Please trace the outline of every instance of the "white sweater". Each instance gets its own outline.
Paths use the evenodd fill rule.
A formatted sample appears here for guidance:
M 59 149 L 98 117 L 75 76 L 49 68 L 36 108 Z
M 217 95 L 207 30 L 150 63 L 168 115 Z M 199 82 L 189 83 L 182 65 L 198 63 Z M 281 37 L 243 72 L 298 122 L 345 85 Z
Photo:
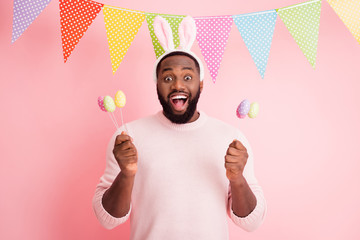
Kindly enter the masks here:
M 132 194 L 131 209 L 125 217 L 117 218 L 110 215 L 103 207 L 101 202 L 103 194 L 111 185 L 120 170 L 112 152 L 116 136 L 124 129 L 120 129 L 113 135 L 108 146 L 105 171 L 97 187 L 93 201 L 94 212 L 102 225 L 106 228 L 111 229 L 131 218 L 131 240 L 160 240 L 164 239 L 175 240 L 212 240 L 221 240 L 228 239 L 228 232 L 227 217 L 230 216 L 234 223 L 247 231 L 255 230 L 263 221 L 266 211 L 266 204 L 261 187 L 259 186 L 254 174 L 253 163 L 253 153 L 247 140 L 241 132 L 235 128 L 218 120 L 207 116 L 204 112 L 200 112 L 200 116 L 196 121 L 186 124 L 173 124 L 160 112 L 155 115 L 137 120 L 127 124 L 129 134 L 133 139 L 138 152 L 138 169 L 136 175 Z M 256 208 L 247 216 L 243 218 L 237 217 L 231 209 L 231 192 L 224 165 L 224 159 L 228 146 L 234 139 L 238 139 L 247 149 L 249 156 L 244 171 L 244 175 L 257 200 Z

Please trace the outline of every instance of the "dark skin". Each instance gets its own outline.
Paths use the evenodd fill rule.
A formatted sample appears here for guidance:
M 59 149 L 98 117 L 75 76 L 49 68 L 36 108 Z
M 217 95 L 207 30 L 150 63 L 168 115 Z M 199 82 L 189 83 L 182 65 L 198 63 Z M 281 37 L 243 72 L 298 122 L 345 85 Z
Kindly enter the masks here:
M 115 217 L 122 217 L 126 215 L 130 208 L 132 190 L 137 169 L 138 156 L 136 148 L 131 137 L 123 132 L 116 137 L 115 143 L 113 151 L 115 158 L 118 163 L 121 170 L 111 186 L 104 194 L 102 201 L 105 210 Z M 186 56 L 180 56 L 176 55 L 167 58 L 162 61 L 159 68 L 157 86 L 160 94 L 171 103 L 171 97 L 174 97 L 173 91 L 181 92 L 181 95 L 187 97 L 191 95 L 195 96 L 199 88 L 201 92 L 203 88 L 203 83 L 199 78 L 199 72 L 193 60 Z M 226 152 L 224 164 L 227 177 L 230 183 L 232 196 L 232 209 L 235 214 L 240 217 L 244 217 L 250 214 L 254 209 L 256 205 L 256 199 L 243 175 L 243 171 L 248 158 L 248 154 L 246 149 L 239 140 L 234 140 L 229 146 Z M 178 107 L 171 105 L 174 114 L 181 114 L 185 112 L 189 100 L 187 99 L 182 106 Z M 194 114 L 188 122 L 193 122 L 199 118 L 199 112 L 196 110 Z

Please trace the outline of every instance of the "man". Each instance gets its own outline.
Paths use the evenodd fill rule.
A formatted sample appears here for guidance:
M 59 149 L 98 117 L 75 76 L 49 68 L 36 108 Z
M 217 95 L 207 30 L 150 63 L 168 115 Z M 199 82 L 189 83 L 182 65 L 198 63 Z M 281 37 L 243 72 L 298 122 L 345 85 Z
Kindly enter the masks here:
M 156 65 L 157 91 L 163 110 L 155 115 L 127 123 L 128 133 L 115 134 L 111 140 L 107 152 L 107 163 L 105 173 L 101 178 L 93 200 L 93 205 L 97 216 L 104 227 L 111 229 L 131 218 L 131 239 L 136 240 L 152 239 L 156 240 L 169 239 L 223 240 L 228 238 L 227 216 L 230 216 L 234 223 L 248 231 L 254 230 L 262 223 L 266 210 L 266 205 L 261 188 L 254 175 L 252 153 L 248 141 L 238 130 L 197 110 L 197 104 L 203 85 L 200 75 L 199 61 L 191 54 L 180 51 L 175 51 L 161 58 Z

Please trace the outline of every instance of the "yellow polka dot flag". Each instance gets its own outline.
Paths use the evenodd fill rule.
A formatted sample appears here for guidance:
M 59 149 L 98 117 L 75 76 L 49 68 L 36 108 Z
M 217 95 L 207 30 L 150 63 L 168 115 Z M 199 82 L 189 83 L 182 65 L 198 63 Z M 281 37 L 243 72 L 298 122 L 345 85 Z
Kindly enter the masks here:
M 315 68 L 317 49 L 320 18 L 321 2 L 320 0 L 313 1 L 309 1 L 304 3 L 298 4 L 283 8 L 277 9 L 278 14 L 283 22 L 298 45 L 312 66 L 314 68 Z
M 328 2 L 333 9 L 343 22 L 350 31 L 360 45 L 360 0 L 328 0 Z
M 140 11 L 131 10 L 109 6 L 105 5 L 103 9 L 106 30 L 109 47 L 112 66 L 112 70 L 113 74 L 115 73 L 123 59 L 143 22 L 145 21 L 145 14 Z

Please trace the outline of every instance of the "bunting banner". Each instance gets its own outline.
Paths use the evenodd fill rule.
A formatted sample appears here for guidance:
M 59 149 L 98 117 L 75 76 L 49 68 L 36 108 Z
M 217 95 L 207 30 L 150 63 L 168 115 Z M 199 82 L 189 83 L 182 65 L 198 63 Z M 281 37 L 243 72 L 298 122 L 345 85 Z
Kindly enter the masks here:
M 262 78 L 264 78 L 266 68 L 274 31 L 277 15 L 276 10 L 271 10 L 267 11 L 254 13 L 237 15 L 232 16 L 235 23 L 242 37 L 259 72 Z
M 161 46 L 155 34 L 153 25 L 154 19 L 157 15 L 159 15 L 166 19 L 169 23 L 173 33 L 174 43 L 175 48 L 179 47 L 180 42 L 178 33 L 178 29 L 181 22 L 185 15 L 173 15 L 163 14 L 149 13 L 145 13 L 148 26 L 148 27 L 152 41 L 155 53 L 157 58 L 163 54 L 165 52 Z
M 13 5 L 13 20 L 12 39 L 12 43 L 14 43 L 32 23 L 37 17 L 45 8 L 50 2 L 52 0 L 14 0 Z
M 227 42 L 230 32 L 233 21 L 232 16 L 219 16 L 217 17 L 204 17 L 194 18 L 196 23 L 197 29 L 197 33 L 196 38 L 198 42 L 201 51 L 210 73 L 213 82 L 215 83 L 222 58 Z
M 321 2 L 320 0 L 315 0 L 283 8 L 278 9 L 278 13 L 281 19 L 284 23 L 294 39 L 310 63 L 314 69 L 315 68 L 317 49 L 320 18 Z
M 317 51 L 321 5 L 321 0 L 311 0 L 306 2 L 272 10 L 252 13 L 224 16 L 194 17 L 197 28 L 196 38 L 213 82 L 217 80 L 218 72 L 233 23 L 234 22 L 243 39 L 260 75 L 264 78 L 274 32 L 277 16 L 279 16 L 309 62 L 315 69 Z M 156 57 L 161 56 L 164 52 L 154 32 L 153 23 L 155 16 L 160 15 L 168 21 L 173 31 L 174 45 L 177 49 L 179 42 L 178 28 L 185 15 L 175 15 L 156 13 L 150 13 L 105 5 L 92 0 L 59 0 L 62 45 L 64 59 L 66 63 L 73 50 L 102 9 L 104 9 L 104 19 L 111 60 L 113 75 L 117 70 L 146 18 Z M 13 0 L 13 10 L 12 43 L 14 43 L 52 0 Z M 356 40 L 360 43 L 360 0 L 327 0 L 329 4 L 344 23 Z
M 142 24 L 145 20 L 145 16 L 143 12 L 113 7 L 105 5 L 103 11 L 106 30 L 109 47 L 112 66 L 112 70 L 113 74 L 116 72 L 129 48 Z
M 343 22 L 360 45 L 360 1 L 358 0 L 341 0 L 343 1 L 335 0 L 327 0 L 330 5 Z
M 62 44 L 63 50 L 64 62 L 66 62 L 71 53 L 91 24 L 101 10 L 104 4 L 99 3 L 89 0 L 59 0 L 61 31 Z

